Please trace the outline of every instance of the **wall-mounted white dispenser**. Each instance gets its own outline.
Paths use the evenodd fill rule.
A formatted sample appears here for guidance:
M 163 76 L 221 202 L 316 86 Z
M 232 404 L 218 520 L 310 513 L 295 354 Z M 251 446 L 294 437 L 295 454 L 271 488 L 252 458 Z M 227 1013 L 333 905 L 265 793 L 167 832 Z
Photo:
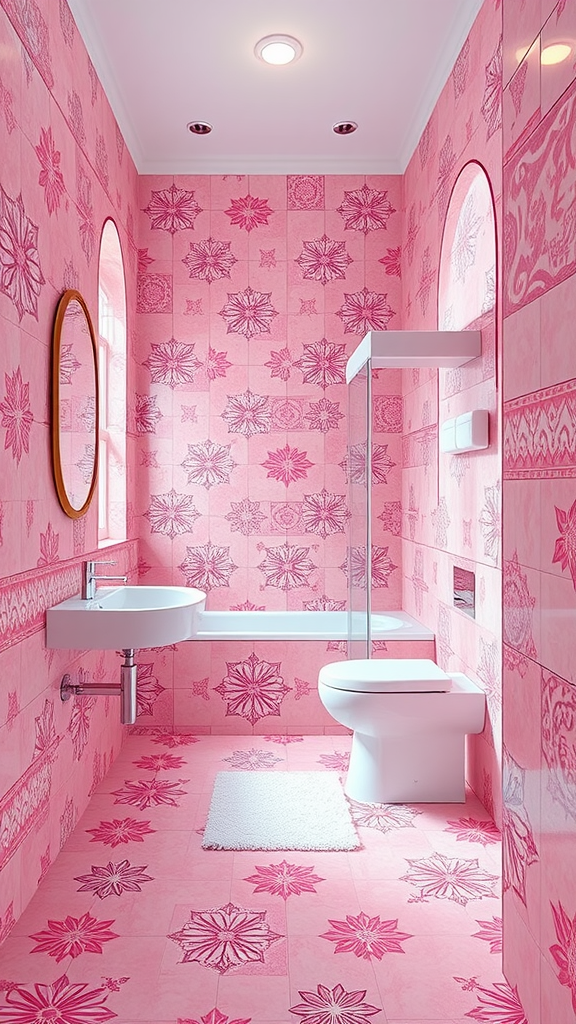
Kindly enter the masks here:
M 445 453 L 462 453 L 485 449 L 489 447 L 489 416 L 487 410 L 478 409 L 462 414 L 455 418 L 444 421 L 440 429 L 440 452 Z

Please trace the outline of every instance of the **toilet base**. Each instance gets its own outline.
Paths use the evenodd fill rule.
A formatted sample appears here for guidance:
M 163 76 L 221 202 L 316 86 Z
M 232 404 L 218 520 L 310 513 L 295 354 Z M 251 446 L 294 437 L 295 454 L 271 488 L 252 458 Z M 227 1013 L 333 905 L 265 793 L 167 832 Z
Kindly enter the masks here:
M 423 802 L 446 803 L 463 803 L 465 799 L 465 738 L 463 734 L 448 733 L 429 736 L 423 735 L 379 738 L 354 732 L 350 762 L 345 787 L 346 796 L 359 802 L 378 803 L 418 803 Z

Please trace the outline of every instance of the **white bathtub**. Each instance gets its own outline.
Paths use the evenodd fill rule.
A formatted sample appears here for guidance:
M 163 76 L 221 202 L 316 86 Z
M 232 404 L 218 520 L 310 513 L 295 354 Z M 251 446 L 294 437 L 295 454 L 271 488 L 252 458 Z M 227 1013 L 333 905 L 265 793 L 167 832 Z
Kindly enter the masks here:
M 196 615 L 197 627 L 192 639 L 205 640 L 294 640 L 347 640 L 348 618 L 346 611 L 215 611 L 205 610 Z M 372 615 L 372 640 L 434 640 L 434 634 L 403 611 L 391 611 L 386 613 Z

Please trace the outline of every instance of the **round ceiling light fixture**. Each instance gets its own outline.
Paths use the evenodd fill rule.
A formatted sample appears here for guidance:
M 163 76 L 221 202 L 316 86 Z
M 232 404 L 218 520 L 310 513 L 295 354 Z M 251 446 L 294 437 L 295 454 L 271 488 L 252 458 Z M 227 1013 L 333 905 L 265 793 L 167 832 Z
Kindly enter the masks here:
M 254 49 L 255 55 L 264 62 L 269 64 L 278 66 L 292 63 L 299 59 L 303 51 L 303 46 L 296 38 L 285 34 L 273 34 L 264 37 L 257 42 Z
M 540 59 L 542 65 L 553 65 L 561 63 L 569 57 L 572 51 L 572 47 L 567 43 L 559 43 L 551 44 L 543 48 Z
M 212 131 L 213 127 L 210 123 L 201 121 L 194 121 L 188 123 L 187 127 L 189 131 L 193 134 L 198 135 L 207 135 Z
M 351 121 L 345 121 L 341 122 L 338 122 L 333 125 L 332 129 L 336 134 L 341 135 L 347 135 L 351 134 L 357 130 L 358 126 L 357 122 Z

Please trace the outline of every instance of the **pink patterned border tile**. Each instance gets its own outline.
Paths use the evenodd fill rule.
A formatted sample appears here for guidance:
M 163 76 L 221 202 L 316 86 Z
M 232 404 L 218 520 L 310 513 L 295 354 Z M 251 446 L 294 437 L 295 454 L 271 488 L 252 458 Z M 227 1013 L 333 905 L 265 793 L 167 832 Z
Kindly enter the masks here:
M 503 445 L 504 479 L 541 478 L 570 478 L 576 476 L 576 380 L 575 379 L 514 399 L 504 406 L 504 440 Z

